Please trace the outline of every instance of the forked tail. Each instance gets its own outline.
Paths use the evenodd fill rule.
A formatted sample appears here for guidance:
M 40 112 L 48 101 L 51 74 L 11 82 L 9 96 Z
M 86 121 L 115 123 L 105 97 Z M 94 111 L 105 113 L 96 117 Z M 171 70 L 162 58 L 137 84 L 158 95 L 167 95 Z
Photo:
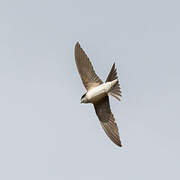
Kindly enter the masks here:
M 117 82 L 112 88 L 109 93 L 111 95 L 116 98 L 116 99 L 120 101 L 121 92 L 120 89 L 119 81 L 117 81 Z M 114 63 L 108 76 L 106 80 L 106 82 L 110 82 L 116 79 L 118 79 L 117 72 L 115 67 L 115 63 Z

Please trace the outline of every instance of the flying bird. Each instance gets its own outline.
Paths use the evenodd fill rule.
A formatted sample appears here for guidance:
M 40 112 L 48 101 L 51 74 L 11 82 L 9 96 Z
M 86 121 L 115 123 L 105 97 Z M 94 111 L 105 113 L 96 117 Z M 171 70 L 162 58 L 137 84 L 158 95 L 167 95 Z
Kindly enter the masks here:
M 121 143 L 118 130 L 118 127 L 115 121 L 115 119 L 111 111 L 110 106 L 109 99 L 109 95 L 111 95 L 120 101 L 121 92 L 120 89 L 117 73 L 115 66 L 115 62 L 113 65 L 105 82 L 103 84 L 103 81 L 99 78 L 95 72 L 91 63 L 88 57 L 80 45 L 78 41 L 75 46 L 75 60 L 77 68 L 83 83 L 87 91 L 81 98 L 81 103 L 91 103 L 94 105 L 95 111 L 97 115 L 101 125 L 107 135 L 116 145 L 121 146 L 122 146 Z

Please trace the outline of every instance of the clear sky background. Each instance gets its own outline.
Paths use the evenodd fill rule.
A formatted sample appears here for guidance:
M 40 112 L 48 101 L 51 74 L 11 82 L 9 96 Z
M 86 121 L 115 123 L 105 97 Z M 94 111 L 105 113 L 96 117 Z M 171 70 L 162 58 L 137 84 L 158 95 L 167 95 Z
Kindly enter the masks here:
M 171 180 L 180 180 L 180 109 L 180 20 L 179 1 L 171 0 L 154 0 L 148 1 L 140 0 L 112 1 L 54 0 L 33 0 L 29 1 L 17 0 L 0 0 L 0 7 L 0 179 L 5 180 L 72 180 L 107 180 L 111 179 L 134 180 Z M 114 61 L 116 64 L 122 92 L 122 100 L 120 104 L 115 98 L 110 98 L 112 111 L 118 125 L 123 147 L 119 148 L 108 139 L 100 126 L 92 105 L 80 105 L 80 99 L 85 91 L 76 68 L 74 58 L 74 47 L 77 40 L 79 42 L 90 58 L 98 75 L 104 80 L 109 72 Z

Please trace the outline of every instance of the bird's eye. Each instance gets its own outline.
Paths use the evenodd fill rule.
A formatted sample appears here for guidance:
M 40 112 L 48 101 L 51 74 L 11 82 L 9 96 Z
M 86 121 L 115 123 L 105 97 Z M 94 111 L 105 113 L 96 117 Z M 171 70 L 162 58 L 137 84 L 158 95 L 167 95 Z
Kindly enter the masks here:
M 85 94 L 80 98 L 83 99 L 84 98 L 86 94 Z

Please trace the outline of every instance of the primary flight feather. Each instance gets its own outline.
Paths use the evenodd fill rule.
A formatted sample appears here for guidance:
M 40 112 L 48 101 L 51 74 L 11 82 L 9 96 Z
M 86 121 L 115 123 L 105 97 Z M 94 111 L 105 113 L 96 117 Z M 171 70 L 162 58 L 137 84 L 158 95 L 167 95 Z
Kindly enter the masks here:
M 91 63 L 88 57 L 81 47 L 78 41 L 75 46 L 75 59 L 77 67 L 79 73 L 83 83 L 87 91 L 81 98 L 81 103 L 91 103 L 93 104 L 100 123 L 108 137 L 118 146 L 122 146 L 121 143 L 118 130 L 118 127 L 116 123 L 113 115 L 110 108 L 108 93 L 114 97 L 119 100 L 120 100 L 121 93 L 116 69 L 114 63 L 113 65 L 105 83 L 99 78 L 95 72 Z

